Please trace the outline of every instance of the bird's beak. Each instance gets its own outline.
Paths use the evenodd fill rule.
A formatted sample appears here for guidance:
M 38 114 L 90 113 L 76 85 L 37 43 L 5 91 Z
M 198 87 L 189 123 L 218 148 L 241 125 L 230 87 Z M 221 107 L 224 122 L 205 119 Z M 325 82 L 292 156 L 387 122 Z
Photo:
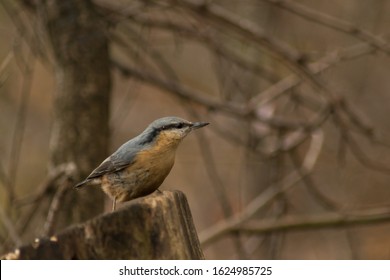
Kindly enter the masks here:
M 191 128 L 194 130 L 205 126 L 209 124 L 210 123 L 204 122 L 196 122 L 192 124 Z

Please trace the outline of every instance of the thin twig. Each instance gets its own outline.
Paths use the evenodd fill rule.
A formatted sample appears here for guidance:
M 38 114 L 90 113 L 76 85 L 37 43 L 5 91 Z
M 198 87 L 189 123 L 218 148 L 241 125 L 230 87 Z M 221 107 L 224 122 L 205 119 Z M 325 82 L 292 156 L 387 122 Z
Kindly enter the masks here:
M 2 222 L 2 223 L 7 231 L 8 235 L 11 239 L 14 244 L 18 247 L 18 246 L 22 245 L 22 241 L 13 223 L 9 218 L 5 212 L 1 204 L 0 206 L 0 219 Z
M 43 35 L 38 33 L 38 29 L 33 27 L 30 20 L 27 24 L 21 14 L 25 14 L 23 8 L 19 4 L 19 2 L 22 2 L 23 6 L 28 8 L 25 10 L 30 10 L 32 7 L 25 4 L 33 2 L 29 1 L 14 1 L 0 0 L 0 4 L 2 5 L 16 29 L 19 35 L 26 43 L 32 53 L 43 61 L 45 66 L 49 66 L 49 58 L 47 49 L 43 50 L 44 44 L 39 41 Z
M 180 83 L 173 81 L 168 81 L 148 72 L 140 70 L 128 65 L 125 65 L 118 60 L 114 59 L 111 63 L 124 74 L 158 87 L 170 93 L 174 93 L 178 97 L 196 103 L 205 107 L 211 111 L 217 111 L 233 115 L 236 117 L 246 119 L 251 118 L 255 118 L 261 122 L 268 124 L 276 128 L 289 129 L 303 129 L 310 131 L 317 128 L 319 123 L 325 121 L 328 115 L 328 108 L 326 108 L 322 111 L 320 111 L 318 116 L 314 118 L 312 122 L 295 121 L 286 118 L 276 117 L 269 118 L 260 115 L 254 116 L 247 111 L 244 106 L 233 102 L 228 102 L 226 101 L 222 102 L 208 97 L 204 94 L 196 90 L 191 89 Z
M 9 174 L 8 179 L 9 183 L 8 188 L 8 196 L 10 202 L 14 201 L 14 191 L 17 172 L 19 164 L 20 156 L 21 149 L 23 141 L 25 128 L 27 117 L 27 113 L 30 96 L 32 80 L 33 79 L 34 65 L 35 58 L 31 52 L 29 52 L 28 57 L 25 63 L 20 70 L 21 70 L 24 76 L 21 93 L 21 100 L 18 111 L 17 118 L 13 135 L 10 156 L 11 158 L 9 168 Z
M 46 220 L 44 224 L 42 232 L 42 236 L 48 237 L 49 236 L 53 234 L 55 228 L 58 215 L 63 199 L 68 191 L 71 190 L 72 186 L 73 186 L 74 182 L 73 180 L 69 180 L 69 178 L 64 178 L 59 184 L 57 187 L 57 190 L 51 202 L 48 212 Z
M 14 55 L 12 51 L 10 51 L 3 60 L 0 65 L 0 77 L 2 76 L 12 60 Z
M 127 14 L 126 16 L 131 20 L 140 25 L 168 31 L 183 37 L 193 40 L 195 40 L 203 44 L 216 54 L 226 59 L 241 68 L 257 74 L 261 78 L 274 82 L 278 79 L 278 77 L 273 70 L 269 69 L 263 65 L 259 65 L 253 61 L 244 58 L 215 39 L 215 33 L 217 32 L 207 29 L 187 27 L 181 23 L 176 23 L 168 20 L 152 19 L 141 16 L 137 14 Z
M 367 43 L 361 43 L 356 45 L 332 52 L 326 55 L 320 59 L 315 62 L 310 63 L 308 66 L 314 74 L 319 74 L 326 70 L 330 67 L 342 61 L 350 60 L 366 55 L 371 54 L 375 49 Z M 297 75 L 291 75 L 287 77 L 272 85 L 255 96 L 248 102 L 248 106 L 247 110 L 252 111 L 261 106 L 273 101 L 283 94 L 287 91 L 292 89 L 296 87 L 301 84 L 302 80 Z M 312 99 L 311 103 L 315 102 L 315 107 L 322 107 L 324 102 L 317 101 Z M 316 108 L 313 109 L 317 110 Z
M 233 215 L 233 209 L 231 204 L 229 200 L 227 192 L 220 175 L 209 144 L 204 133 L 200 130 L 197 134 L 197 138 L 201 152 L 202 157 L 207 174 L 211 182 L 218 202 L 222 209 L 222 212 L 225 218 L 227 218 Z M 237 253 L 240 259 L 245 259 L 247 258 L 245 250 L 240 239 L 239 233 L 232 235 L 234 245 Z M 197 119 L 199 119 L 199 114 L 195 113 L 197 112 L 189 107 L 188 107 L 191 114 Z
M 349 132 L 348 140 L 347 144 L 355 158 L 364 166 L 372 170 L 388 174 L 390 174 L 390 167 L 385 163 L 381 163 L 376 161 L 366 154 L 355 140 L 353 136 Z
M 225 234 L 229 232 L 231 228 L 235 228 L 247 221 L 259 211 L 268 205 L 279 195 L 290 189 L 303 179 L 301 177 L 310 174 L 315 164 L 322 149 L 323 139 L 323 134 L 321 131 L 317 131 L 312 134 L 312 139 L 311 144 L 301 167 L 302 172 L 293 171 L 281 180 L 281 181 L 271 185 L 257 197 L 251 201 L 245 209 L 229 218 L 217 223 L 209 228 L 200 233 L 199 238 L 202 245 L 205 246 L 215 241 Z
M 127 36 L 132 35 L 135 37 L 133 44 L 136 44 L 138 46 L 138 50 L 151 60 L 157 67 L 160 71 L 162 75 L 166 76 L 167 79 L 172 79 L 178 81 L 178 75 L 172 67 L 159 51 L 155 50 L 147 40 L 146 40 L 129 25 L 123 25 L 125 29 L 124 32 Z
M 323 194 L 319 189 L 311 175 L 307 175 L 302 177 L 302 181 L 305 185 L 306 186 L 308 191 L 312 196 L 323 208 L 327 210 L 336 211 L 340 209 L 340 205 L 335 202 L 328 197 Z M 297 170 L 299 172 L 300 172 L 299 167 L 299 163 L 300 165 L 299 159 L 295 151 L 290 151 L 288 154 L 294 166 Z
M 372 46 L 376 49 L 388 55 L 390 54 L 389 42 L 380 37 L 374 35 L 368 31 L 360 28 L 353 24 L 345 20 L 340 19 L 324 13 L 313 10 L 306 6 L 300 4 L 295 1 L 285 0 L 261 0 L 272 4 L 285 10 L 300 16 L 305 19 L 322 25 L 344 33 L 367 43 Z
M 348 125 L 344 119 L 342 113 L 344 113 L 349 119 L 349 114 L 342 110 L 338 114 L 334 114 L 333 117 L 334 121 L 339 129 L 340 135 L 351 152 L 354 157 L 364 166 L 370 169 L 380 172 L 388 174 L 390 173 L 390 168 L 386 164 L 377 162 L 365 153 L 361 148 L 350 131 Z
M 52 169 L 45 179 L 38 187 L 36 193 L 32 194 L 33 195 L 28 195 L 15 201 L 17 206 L 23 206 L 34 203 L 38 202 L 47 196 L 54 193 L 58 185 L 58 181 L 63 177 L 71 177 L 74 172 L 75 167 L 75 163 L 65 163 L 57 166 L 56 168 Z
M 73 187 L 76 175 L 77 169 L 75 164 L 72 162 L 67 164 L 63 164 L 58 167 L 62 172 L 60 177 L 56 180 L 56 192 L 52 200 L 50 205 L 45 223 L 43 227 L 42 234 L 44 236 L 48 236 L 53 234 L 55 228 L 56 222 L 57 217 L 64 197 L 69 190 Z
M 306 64 L 306 59 L 304 55 L 288 45 L 282 42 L 277 40 L 273 37 L 269 36 L 262 30 L 251 22 L 230 12 L 218 5 L 202 1 L 195 1 L 197 2 L 186 0 L 180 1 L 168 0 L 176 5 L 206 21 L 213 23 L 217 26 L 221 26 L 230 32 L 232 32 L 238 36 L 256 44 L 266 49 L 270 55 L 287 67 L 292 71 L 306 80 L 319 93 L 325 94 L 328 97 L 333 98 L 333 94 L 320 79 L 313 74 Z
M 38 213 L 38 209 L 42 204 L 42 200 L 46 198 L 50 198 L 57 193 L 59 188 L 65 183 L 62 182 L 67 182 L 66 180 L 74 180 L 74 178 L 77 178 L 77 170 L 74 163 L 71 162 L 62 164 L 53 169 L 44 181 L 38 188 L 38 192 L 36 194 L 29 196 L 17 201 L 18 205 L 23 206 L 23 205 L 32 204 L 32 207 L 19 224 L 19 232 L 24 233 L 30 224 L 33 219 L 34 215 Z
M 229 229 L 234 232 L 238 231 L 243 233 L 260 234 L 271 232 L 284 231 L 282 232 L 297 230 L 311 230 L 325 228 L 332 228 L 380 223 L 390 222 L 390 209 L 378 208 L 380 209 L 372 209 L 364 211 L 340 214 L 332 213 L 318 214 L 311 216 L 290 217 L 276 220 L 251 221 Z

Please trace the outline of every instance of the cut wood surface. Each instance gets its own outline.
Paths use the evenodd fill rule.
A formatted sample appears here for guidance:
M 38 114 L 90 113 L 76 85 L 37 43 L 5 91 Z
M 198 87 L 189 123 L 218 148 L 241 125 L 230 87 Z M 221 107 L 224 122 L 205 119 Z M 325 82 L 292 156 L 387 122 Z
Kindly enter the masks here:
M 2 259 L 200 259 L 204 258 L 193 222 L 191 213 L 185 195 L 179 191 L 156 192 L 151 195 L 125 203 L 114 212 L 101 215 L 82 224 L 73 226 L 48 238 L 36 239 L 32 244 L 20 247 L 2 257 Z

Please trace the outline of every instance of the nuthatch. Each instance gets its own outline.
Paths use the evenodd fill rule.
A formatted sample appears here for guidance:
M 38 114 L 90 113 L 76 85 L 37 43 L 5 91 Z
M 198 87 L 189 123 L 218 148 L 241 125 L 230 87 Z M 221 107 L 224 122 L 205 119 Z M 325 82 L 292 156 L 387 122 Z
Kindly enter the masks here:
M 110 156 L 106 159 L 83 181 L 77 184 L 74 188 L 79 188 L 88 183 L 100 184 L 104 192 L 113 199 L 113 211 L 115 210 L 116 202 L 121 202 L 148 195 L 158 189 L 173 167 L 176 149 L 183 138 L 193 130 L 200 128 L 209 124 L 205 122 L 197 122 L 193 123 L 177 117 L 164 117 L 154 121 L 139 135 L 124 144 Z

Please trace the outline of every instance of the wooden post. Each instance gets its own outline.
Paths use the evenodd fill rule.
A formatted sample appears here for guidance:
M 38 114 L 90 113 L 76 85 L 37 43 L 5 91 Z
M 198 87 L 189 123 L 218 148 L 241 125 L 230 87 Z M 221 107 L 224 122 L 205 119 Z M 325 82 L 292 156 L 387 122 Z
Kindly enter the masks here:
M 73 226 L 60 233 L 47 238 L 37 239 L 33 244 L 20 247 L 14 251 L 2 256 L 2 259 L 200 259 L 204 258 L 193 222 L 192 217 L 185 195 L 179 191 L 165 191 L 161 193 L 157 192 L 146 197 L 127 202 L 115 212 L 104 214 L 79 225 Z

